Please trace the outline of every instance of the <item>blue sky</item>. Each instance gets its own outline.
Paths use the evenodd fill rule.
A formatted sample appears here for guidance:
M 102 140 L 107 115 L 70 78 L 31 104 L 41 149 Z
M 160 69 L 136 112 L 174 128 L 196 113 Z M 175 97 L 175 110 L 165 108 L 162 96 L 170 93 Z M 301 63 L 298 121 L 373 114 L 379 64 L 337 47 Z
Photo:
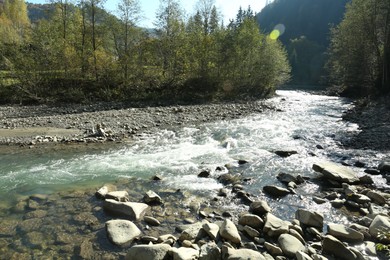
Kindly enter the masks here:
M 216 6 L 222 15 L 226 24 L 229 20 L 234 18 L 240 6 L 241 6 L 245 9 L 250 5 L 255 12 L 260 12 L 263 7 L 265 6 L 266 0 L 215 0 Z M 155 19 L 156 13 L 160 5 L 160 0 L 139 0 L 141 6 L 143 19 L 139 23 L 140 26 L 149 27 L 153 27 L 153 23 Z M 180 2 L 182 7 L 183 7 L 188 15 L 193 14 L 194 6 L 198 0 L 181 0 Z M 105 6 L 108 11 L 115 13 L 116 8 L 118 1 L 114 0 L 107 0 Z M 27 2 L 36 3 L 46 3 L 50 1 L 45 0 L 30 0 Z

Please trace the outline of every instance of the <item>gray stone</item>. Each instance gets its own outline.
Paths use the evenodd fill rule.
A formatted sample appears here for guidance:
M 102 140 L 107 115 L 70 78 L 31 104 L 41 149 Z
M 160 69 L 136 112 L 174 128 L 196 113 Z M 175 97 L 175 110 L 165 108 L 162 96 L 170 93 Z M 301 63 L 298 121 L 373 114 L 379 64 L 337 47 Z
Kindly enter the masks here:
M 113 192 L 108 192 L 105 196 L 106 199 L 110 199 L 122 202 L 126 202 L 129 201 L 129 195 L 127 191 L 111 191 Z
M 299 209 L 296 211 L 295 218 L 298 220 L 303 224 L 307 226 L 314 227 L 322 228 L 323 226 L 323 215 L 319 213 L 315 212 L 311 212 L 303 209 Z
M 303 244 L 295 237 L 289 234 L 283 234 L 279 236 L 278 241 L 279 245 L 286 256 L 290 257 L 294 257 L 298 251 L 303 251 L 305 248 L 304 244 Z
M 285 158 L 298 153 L 297 151 L 287 151 L 277 150 L 279 151 L 275 151 L 275 154 L 281 157 Z
M 267 236 L 272 237 L 277 237 L 282 234 L 287 233 L 288 233 L 289 229 L 290 223 L 286 221 L 284 221 L 270 213 L 269 212 L 266 216 L 265 220 L 266 220 L 265 224 L 263 228 L 263 231 Z
M 268 252 L 273 256 L 279 256 L 283 255 L 283 252 L 281 248 L 268 242 L 265 242 L 264 245 L 265 249 L 266 247 L 267 252 Z
M 200 232 L 204 224 L 209 222 L 206 220 L 201 221 L 203 222 L 198 222 L 193 224 L 183 225 L 179 226 L 177 229 L 182 232 L 179 238 L 180 241 L 188 240 L 192 241 L 200 237 Z
M 362 233 L 355 230 L 351 228 L 349 228 L 341 224 L 328 223 L 328 234 L 329 234 L 333 236 L 342 241 L 355 243 L 359 243 L 363 242 L 364 238 L 364 236 Z
M 228 219 L 225 219 L 220 228 L 219 234 L 220 232 L 221 237 L 233 243 L 238 244 L 241 242 L 241 238 L 236 227 L 232 221 Z
M 323 204 L 327 202 L 327 200 L 319 197 L 314 196 L 316 197 L 313 197 L 313 201 L 318 204 Z
M 277 179 L 281 182 L 287 184 L 291 182 L 298 183 L 297 179 L 296 177 L 291 175 L 292 174 L 284 173 L 283 172 L 278 174 Z
M 262 253 L 265 259 L 266 260 L 275 260 L 272 255 L 269 254 L 265 252 Z
M 298 251 L 296 254 L 296 256 L 297 260 L 313 260 L 309 255 L 301 251 Z
M 254 250 L 248 249 L 233 249 L 226 246 L 223 246 L 222 249 L 222 259 L 227 260 L 245 260 L 249 259 L 258 260 L 265 260 L 264 256 L 259 252 Z
M 201 246 L 200 251 L 199 260 L 210 260 L 221 259 L 221 251 L 219 247 L 213 242 L 209 242 Z
M 253 228 L 249 226 L 244 226 L 244 230 L 249 236 L 253 238 L 258 237 L 260 236 L 260 232 Z
M 160 221 L 153 217 L 148 216 L 144 216 L 144 221 L 148 224 L 152 226 L 157 226 L 161 225 Z
M 322 243 L 323 247 L 323 252 L 330 255 L 334 255 L 337 259 L 348 260 L 355 260 L 356 256 L 353 252 L 349 249 L 340 241 L 336 238 L 330 235 L 326 235 Z
M 370 256 L 375 257 L 377 256 L 376 248 L 376 244 L 375 243 L 370 241 L 365 241 L 367 242 L 364 242 L 365 253 Z
M 125 259 L 128 260 L 162 260 L 166 259 L 167 255 L 171 248 L 171 246 L 166 244 L 158 244 L 154 245 L 137 245 L 132 247 L 128 252 Z
M 251 227 L 255 229 L 259 229 L 263 227 L 264 226 L 264 222 L 259 216 L 252 214 L 244 214 L 246 215 L 242 215 L 239 219 L 239 222 L 237 222 L 241 225 L 246 226 L 246 225 Z
M 369 191 L 366 195 L 368 197 L 375 203 L 379 205 L 384 205 L 386 202 L 386 200 L 384 196 L 377 192 L 373 191 Z
M 332 201 L 331 200 L 331 205 L 335 208 L 340 208 L 344 206 L 345 200 L 340 199 L 336 199 Z
M 291 193 L 289 190 L 281 187 L 271 185 L 269 186 L 265 186 L 263 187 L 263 191 L 267 194 L 273 197 L 283 197 Z
M 106 222 L 106 228 L 109 240 L 116 245 L 121 246 L 127 245 L 131 243 L 135 238 L 141 235 L 141 231 L 138 228 L 133 222 L 126 220 L 111 220 Z
M 153 191 L 150 190 L 145 194 L 143 199 L 145 203 L 150 204 L 161 204 L 162 202 L 162 200 L 160 196 Z
M 313 164 L 313 169 L 314 171 L 322 173 L 325 178 L 339 182 L 352 183 L 357 182 L 360 180 L 359 179 L 354 171 L 349 168 L 342 166 L 329 162 L 321 162 L 323 163 L 319 163 Z
M 158 242 L 160 243 L 164 243 L 168 241 L 169 239 L 169 241 L 173 241 L 176 242 L 177 240 L 177 238 L 171 234 L 165 234 L 167 235 L 162 235 L 158 237 Z
M 313 254 L 315 255 L 312 255 L 313 260 L 330 260 L 330 259 L 324 256 L 317 254 Z
M 130 219 L 134 221 L 138 221 L 143 218 L 144 215 L 146 211 L 149 207 L 148 205 L 143 203 L 127 202 L 119 202 L 114 200 L 108 199 L 109 200 L 105 200 L 103 204 L 103 208 L 108 211 L 111 211 L 118 214 L 122 214 L 127 216 L 131 218 Z
M 199 258 L 199 250 L 198 250 L 191 248 L 182 247 L 178 248 L 171 248 L 170 253 L 173 257 L 173 260 L 195 260 Z
M 382 173 L 390 173 L 390 161 L 384 161 L 380 163 L 378 167 L 378 170 Z
M 371 200 L 368 196 L 361 194 L 354 194 L 350 196 L 349 195 L 349 199 L 350 199 L 356 202 L 357 203 L 361 204 L 370 203 L 371 201 Z
M 301 234 L 299 232 L 292 228 L 289 229 L 289 234 L 293 236 L 299 240 L 302 244 L 305 244 L 305 241 Z
M 115 186 L 110 184 L 107 184 L 105 185 L 98 190 L 95 194 L 96 197 L 99 198 L 104 199 L 107 193 L 111 192 L 116 190 L 116 187 Z
M 257 201 L 259 202 L 255 202 L 251 203 L 250 208 L 250 212 L 252 212 L 254 214 L 261 216 L 265 214 L 266 214 L 271 211 L 271 209 L 266 201 Z
M 379 215 L 375 217 L 371 224 L 369 228 L 370 235 L 383 243 L 390 243 L 389 239 L 386 239 L 381 236 L 381 233 L 383 236 L 383 232 L 390 232 L 390 222 L 388 217 Z
M 209 236 L 212 239 L 216 241 L 219 233 L 219 229 L 220 229 L 218 225 L 213 223 L 204 223 L 202 227 Z

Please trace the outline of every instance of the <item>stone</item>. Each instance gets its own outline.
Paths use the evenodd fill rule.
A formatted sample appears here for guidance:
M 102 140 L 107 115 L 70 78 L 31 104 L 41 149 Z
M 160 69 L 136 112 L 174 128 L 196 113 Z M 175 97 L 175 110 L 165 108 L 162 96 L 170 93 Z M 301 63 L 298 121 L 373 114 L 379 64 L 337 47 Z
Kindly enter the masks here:
M 289 234 L 293 236 L 299 240 L 302 244 L 305 244 L 305 241 L 301 234 L 299 232 L 292 228 L 289 229 Z
M 296 254 L 296 256 L 297 260 L 313 260 L 309 255 L 301 251 L 298 251 Z
M 144 216 L 144 221 L 149 225 L 153 226 L 157 226 L 161 225 L 160 221 L 155 218 L 148 216 Z
M 290 190 L 281 187 L 270 185 L 269 186 L 265 186 L 263 187 L 263 191 L 267 194 L 273 197 L 283 197 L 291 193 Z
M 165 234 L 167 235 L 162 235 L 158 237 L 158 241 L 159 243 L 163 243 L 169 240 L 171 240 L 175 242 L 177 241 L 177 238 L 171 234 Z
M 278 174 L 277 179 L 281 182 L 287 184 L 291 182 L 298 183 L 296 177 L 291 175 L 291 174 L 281 172 L 281 173 Z
M 341 199 L 336 199 L 332 201 L 331 200 L 331 205 L 335 208 L 340 208 L 344 206 L 345 200 Z
M 89 240 L 85 240 L 79 245 L 81 246 L 77 247 L 78 258 L 85 259 L 92 259 L 94 258 L 94 254 L 93 245 Z
M 367 196 L 362 194 L 358 194 L 356 193 L 349 196 L 350 201 L 351 200 L 354 201 L 359 204 L 371 203 L 371 199 Z
M 137 237 L 141 235 L 141 231 L 138 228 L 133 222 L 126 220 L 111 220 L 106 222 L 106 228 L 109 240 L 114 244 L 120 246 L 124 246 L 129 244 Z
M 266 247 L 267 252 L 268 252 L 273 256 L 282 256 L 283 254 L 283 252 L 281 248 L 268 242 L 265 242 L 264 245 L 265 249 Z
M 122 214 L 127 216 L 131 219 L 129 220 L 137 221 L 141 220 L 143 217 L 146 211 L 149 207 L 148 205 L 143 203 L 127 202 L 120 202 L 113 200 L 109 199 L 104 201 L 103 206 L 104 210 L 113 212 L 117 214 Z
M 113 192 L 108 192 L 105 196 L 106 199 L 110 199 L 122 202 L 126 202 L 129 201 L 129 195 L 127 191 L 111 191 Z
M 365 169 L 364 172 L 371 175 L 379 175 L 381 174 L 379 170 L 371 168 L 367 168 L 369 169 Z
M 127 253 L 125 259 L 128 260 L 162 260 L 166 259 L 169 251 L 170 251 L 171 247 L 170 245 L 164 244 L 157 244 L 155 245 L 136 245 L 130 248 Z
M 238 232 L 237 228 L 234 223 L 230 220 L 229 219 L 225 219 L 221 225 L 219 233 L 221 237 L 233 243 L 238 244 L 241 242 L 241 238 Z
M 250 204 L 250 212 L 251 212 L 256 215 L 261 216 L 265 215 L 266 214 L 271 211 L 271 209 L 266 201 L 258 201 Z
M 264 222 L 259 216 L 252 214 L 245 214 L 240 217 L 238 223 L 239 224 L 243 226 L 249 226 L 255 229 L 260 229 L 264 226 Z
M 210 260 L 221 259 L 221 251 L 219 247 L 213 242 L 209 242 L 201 246 L 200 251 L 199 260 Z
M 163 179 L 164 178 L 160 175 L 156 175 L 152 177 L 151 180 L 156 181 L 162 181 Z
M 253 228 L 249 226 L 244 226 L 244 230 L 249 236 L 253 238 L 258 237 L 260 236 L 260 232 Z
M 275 154 L 279 156 L 284 158 L 289 157 L 292 155 L 297 154 L 299 153 L 296 151 L 287 151 L 277 150 L 279 151 L 275 151 Z
M 200 232 L 203 227 L 204 224 L 209 223 L 207 220 L 203 220 L 202 222 L 198 222 L 193 224 L 183 225 L 177 227 L 178 231 L 181 232 L 179 239 L 181 241 L 187 240 L 192 241 L 200 237 L 201 236 L 201 232 Z
M 191 248 L 182 247 L 178 248 L 171 248 L 170 253 L 173 257 L 173 260 L 194 260 L 199 258 L 199 251 L 195 249 Z
M 227 260 L 241 260 L 248 259 L 265 260 L 264 256 L 259 252 L 251 249 L 236 249 L 230 248 L 226 246 L 223 246 L 222 249 L 222 259 Z
M 228 190 L 224 188 L 221 188 L 218 193 L 218 196 L 225 197 L 227 197 L 228 193 Z
M 305 248 L 304 244 L 303 244 L 295 237 L 289 234 L 281 234 L 278 239 L 278 243 L 284 254 L 285 255 L 289 257 L 294 257 L 298 251 L 303 251 Z
M 322 230 L 323 226 L 323 219 L 324 219 L 322 214 L 316 212 L 312 212 L 302 209 L 298 209 L 295 214 L 295 218 L 301 222 L 299 223 L 301 223 L 307 226 L 321 228 Z
M 290 223 L 279 218 L 270 213 L 269 212 L 266 216 L 265 220 L 265 224 L 263 228 L 263 233 L 270 237 L 277 237 L 282 234 L 290 232 L 289 231 L 289 229 Z
M 346 260 L 355 260 L 356 256 L 353 252 L 349 249 L 340 241 L 336 238 L 330 235 L 325 235 L 323 242 L 322 240 L 323 252 L 326 254 L 333 255 L 337 258 L 335 259 Z
M 386 204 L 386 200 L 384 196 L 383 197 L 380 193 L 373 191 L 368 191 L 366 195 L 368 197 L 375 203 L 379 205 L 383 205 Z
M 369 227 L 369 231 L 370 235 L 383 243 L 390 243 L 389 239 L 384 238 L 384 237 L 380 235 L 384 233 L 382 232 L 390 232 L 390 224 L 389 217 L 378 215 L 372 220 L 371 224 Z
M 315 255 L 312 255 L 313 260 L 330 260 L 330 259 L 324 256 L 317 254 L 313 254 Z
M 96 191 L 95 195 L 97 198 L 104 199 L 107 193 L 111 192 L 116 190 L 116 187 L 115 186 L 110 184 L 106 184 L 97 191 Z
M 151 236 L 143 236 L 139 238 L 142 242 L 151 243 L 149 242 L 156 243 L 158 242 L 158 238 Z
M 200 173 L 198 175 L 199 178 L 206 178 L 210 177 L 210 171 L 208 170 L 204 170 L 206 171 L 203 171 Z
M 375 243 L 370 241 L 365 241 L 367 242 L 364 242 L 365 253 L 370 256 L 375 257 L 377 256 L 376 248 L 376 244 Z
M 342 166 L 329 162 L 322 162 L 324 163 L 319 163 L 313 164 L 313 169 L 314 171 L 322 173 L 325 178 L 339 182 L 351 183 L 358 182 L 359 180 L 355 172 L 349 168 Z
M 328 231 L 328 235 L 329 234 L 333 236 L 342 241 L 347 242 L 356 243 L 360 243 L 364 241 L 364 235 L 360 232 L 353 229 L 340 224 L 329 223 L 327 227 Z
M 366 175 L 359 177 L 359 183 L 361 184 L 365 184 L 369 185 L 374 184 L 374 182 L 372 178 L 373 177 L 367 176 L 369 175 Z
M 216 241 L 218 237 L 219 232 L 219 228 L 220 229 L 218 225 L 213 223 L 204 223 L 202 227 L 209 236 L 212 239 Z
M 160 196 L 153 191 L 150 190 L 145 194 L 143 199 L 146 204 L 161 204 L 162 202 L 162 200 Z
M 380 163 L 378 167 L 378 170 L 382 173 L 390 173 L 390 161 L 384 161 Z

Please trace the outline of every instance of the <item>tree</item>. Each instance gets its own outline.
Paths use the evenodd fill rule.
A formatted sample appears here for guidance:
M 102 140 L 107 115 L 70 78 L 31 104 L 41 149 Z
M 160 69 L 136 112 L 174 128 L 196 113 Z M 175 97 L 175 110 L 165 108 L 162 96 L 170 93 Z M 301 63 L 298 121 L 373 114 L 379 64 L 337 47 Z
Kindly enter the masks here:
M 28 16 L 27 7 L 26 3 L 22 0 L 5 0 L 1 9 L 0 10 L 0 38 L 2 43 L 19 44 L 27 40 L 29 36 L 30 22 Z

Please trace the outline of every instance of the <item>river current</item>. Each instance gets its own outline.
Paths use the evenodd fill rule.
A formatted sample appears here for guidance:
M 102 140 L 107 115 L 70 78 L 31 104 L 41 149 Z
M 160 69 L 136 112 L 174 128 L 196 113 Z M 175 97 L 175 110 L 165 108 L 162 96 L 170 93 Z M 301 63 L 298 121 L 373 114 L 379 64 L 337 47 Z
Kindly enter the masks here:
M 342 98 L 311 94 L 298 91 L 278 90 L 276 96 L 268 101 L 279 109 L 266 111 L 236 120 L 215 122 L 185 127 L 173 130 L 165 130 L 152 134 L 145 134 L 130 143 L 113 148 L 77 151 L 40 152 L 35 154 L 18 152 L 0 155 L 0 193 L 2 207 L 9 206 L 22 196 L 40 193 L 49 194 L 72 188 L 94 187 L 124 178 L 136 178 L 140 180 L 148 180 L 157 173 L 165 179 L 161 185 L 173 190 L 181 189 L 197 195 L 213 198 L 223 185 L 214 178 L 198 178 L 197 175 L 204 169 L 212 169 L 212 176 L 216 174 L 213 170 L 226 164 L 237 165 L 237 160 L 247 160 L 248 164 L 234 169 L 250 180 L 244 187 L 246 191 L 258 198 L 266 199 L 276 215 L 290 220 L 298 207 L 305 207 L 325 214 L 325 221 L 330 220 L 340 223 L 347 222 L 346 218 L 331 207 L 329 203 L 318 205 L 312 201 L 311 196 L 319 190 L 318 185 L 309 182 L 297 188 L 297 193 L 277 201 L 265 197 L 261 191 L 264 185 L 281 185 L 275 177 L 281 172 L 310 177 L 318 176 L 312 169 L 313 163 L 321 161 L 345 162 L 352 163 L 359 160 L 370 166 L 376 166 L 387 155 L 368 150 L 349 150 L 342 147 L 339 141 L 358 133 L 358 125 L 341 120 L 342 114 L 353 105 L 350 101 Z M 284 159 L 273 152 L 277 150 L 294 150 L 298 153 Z M 374 179 L 377 185 L 386 185 L 384 180 L 379 177 Z M 363 169 L 353 168 L 359 174 L 363 175 Z M 232 208 L 234 204 L 225 206 Z

